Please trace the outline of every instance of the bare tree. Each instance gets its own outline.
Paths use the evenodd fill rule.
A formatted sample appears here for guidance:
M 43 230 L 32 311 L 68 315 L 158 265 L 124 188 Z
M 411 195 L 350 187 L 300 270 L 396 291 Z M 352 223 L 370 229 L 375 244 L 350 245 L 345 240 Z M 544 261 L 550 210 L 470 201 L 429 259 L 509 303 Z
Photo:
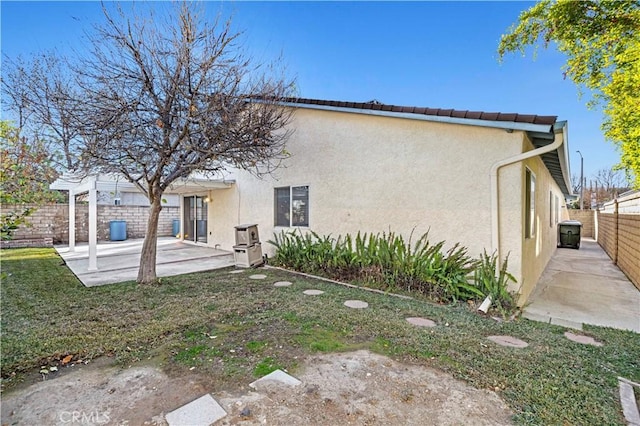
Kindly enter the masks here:
M 85 142 L 82 158 L 84 169 L 96 172 L 118 173 L 137 186 L 149 198 L 150 210 L 147 231 L 142 251 L 138 282 L 149 283 L 156 281 L 156 254 L 157 230 L 162 194 L 173 182 L 197 172 L 211 175 L 229 168 L 245 169 L 257 175 L 272 172 L 286 155 L 284 148 L 289 132 L 286 128 L 293 112 L 278 103 L 278 99 L 291 95 L 293 83 L 283 78 L 277 66 L 257 65 L 243 55 L 238 33 L 232 33 L 230 22 L 206 23 L 190 3 L 181 3 L 167 20 L 130 18 L 119 8 L 113 16 L 105 8 L 106 24 L 98 28 L 92 43 L 92 53 L 73 67 L 78 76 L 82 107 L 74 110 L 74 120 Z
M 619 170 L 615 168 L 603 168 L 597 171 L 596 173 L 590 181 L 590 184 L 586 191 L 585 199 L 591 200 L 592 204 L 598 205 L 603 202 L 616 198 L 619 194 L 629 190 L 628 181 L 625 177 L 623 171 Z
M 73 121 L 73 115 L 78 106 L 78 97 L 73 77 L 66 67 L 64 59 L 53 53 L 46 53 L 34 57 L 28 61 L 21 58 L 14 60 L 6 56 L 3 59 L 2 88 L 4 105 L 18 116 L 18 126 L 22 133 L 28 133 L 33 140 L 46 144 L 50 153 L 59 153 L 61 156 L 52 156 L 53 159 L 62 159 L 60 166 L 65 169 L 71 169 L 77 164 L 77 148 L 80 143 L 78 130 Z
M 5 55 L 3 58 L 1 82 L 2 88 L 2 103 L 6 110 L 11 111 L 16 115 L 17 123 L 15 123 L 18 129 L 22 129 L 28 120 L 30 115 L 29 104 L 29 84 L 30 76 L 29 65 L 20 57 L 13 61 Z
M 626 180 L 622 171 L 611 168 L 602 168 L 596 173 L 595 180 L 597 182 L 597 186 L 603 190 L 610 198 L 614 198 L 619 192 L 623 192 L 628 189 Z
M 577 195 L 580 191 L 581 187 L 580 176 L 574 174 L 572 175 L 571 176 L 571 182 L 572 192 Z

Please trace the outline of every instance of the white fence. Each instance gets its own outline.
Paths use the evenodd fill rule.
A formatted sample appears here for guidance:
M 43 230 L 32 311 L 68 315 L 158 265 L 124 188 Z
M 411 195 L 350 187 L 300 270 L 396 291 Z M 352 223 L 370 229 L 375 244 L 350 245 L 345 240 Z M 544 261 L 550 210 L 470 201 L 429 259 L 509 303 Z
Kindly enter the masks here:
M 617 213 L 622 214 L 640 214 L 640 190 L 636 190 L 629 193 L 623 194 L 615 200 L 613 200 L 603 204 L 603 206 L 598 210 L 603 213 L 614 213 L 616 200 L 618 205 L 618 209 Z

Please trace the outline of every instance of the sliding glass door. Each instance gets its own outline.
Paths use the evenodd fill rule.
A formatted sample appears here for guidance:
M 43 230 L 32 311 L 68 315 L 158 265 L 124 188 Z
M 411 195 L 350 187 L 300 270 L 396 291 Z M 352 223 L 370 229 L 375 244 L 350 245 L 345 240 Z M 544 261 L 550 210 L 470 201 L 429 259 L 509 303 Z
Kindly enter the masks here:
M 184 233 L 184 239 L 190 241 L 201 243 L 207 243 L 207 217 L 208 215 L 206 197 L 200 196 L 190 196 L 188 197 L 184 197 L 184 215 L 183 219 Z

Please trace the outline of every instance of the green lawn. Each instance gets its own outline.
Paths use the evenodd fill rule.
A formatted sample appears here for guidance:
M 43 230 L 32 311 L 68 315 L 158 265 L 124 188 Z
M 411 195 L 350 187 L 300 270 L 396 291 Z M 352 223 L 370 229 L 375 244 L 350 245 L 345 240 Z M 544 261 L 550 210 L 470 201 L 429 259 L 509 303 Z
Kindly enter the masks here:
M 563 338 L 564 328 L 522 320 L 501 323 L 481 316 L 462 305 L 440 306 L 417 300 L 407 300 L 331 284 L 271 269 L 261 269 L 268 279 L 260 281 L 248 279 L 253 270 L 231 275 L 229 269 L 162 279 L 159 286 L 139 286 L 133 282 L 85 289 L 51 249 L 2 250 L 2 301 L 2 377 L 5 390 L 44 366 L 55 366 L 68 354 L 75 360 L 110 356 L 123 367 L 136 362 L 154 362 L 176 375 L 193 367 L 219 388 L 231 387 L 281 367 L 294 372 L 302 356 L 319 351 L 342 351 L 363 348 L 445 370 L 476 387 L 496 390 L 515 412 L 518 424 L 624 424 L 618 398 L 617 375 L 640 382 L 640 334 L 588 326 L 584 332 L 605 344 L 601 347 L 581 345 Z M 526 349 L 502 348 L 485 339 L 486 335 L 509 334 L 531 343 Z M 440 324 L 432 329 L 417 328 L 404 321 L 408 316 L 425 316 Z M 360 299 L 369 302 L 371 308 L 357 311 L 342 306 L 346 299 Z M 326 292 L 320 296 L 305 296 L 302 291 L 313 287 Z M 271 284 L 279 279 L 294 282 L 290 287 L 276 288 Z

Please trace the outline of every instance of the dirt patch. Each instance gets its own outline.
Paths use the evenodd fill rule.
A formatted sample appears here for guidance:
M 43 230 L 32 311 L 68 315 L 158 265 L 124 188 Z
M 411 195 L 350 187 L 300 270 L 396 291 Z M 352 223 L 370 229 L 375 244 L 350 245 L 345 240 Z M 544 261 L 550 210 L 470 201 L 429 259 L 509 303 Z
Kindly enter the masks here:
M 295 388 L 274 384 L 251 390 L 244 384 L 235 392 L 217 391 L 200 382 L 197 376 L 170 378 L 155 367 L 136 367 L 125 370 L 110 368 L 84 369 L 13 392 L 3 397 L 2 424 L 32 425 L 37 424 L 129 424 L 163 425 L 165 414 L 208 392 L 222 405 L 229 415 L 220 421 L 220 425 L 283 425 L 304 424 L 327 425 L 344 424 L 365 425 L 382 424 L 437 425 L 471 424 L 480 425 L 511 425 L 511 412 L 504 402 L 493 392 L 473 388 L 443 372 L 422 366 L 405 364 L 365 351 L 348 353 L 320 355 L 307 358 L 295 375 L 303 383 Z
M 163 414 L 190 401 L 209 391 L 196 375 L 186 377 L 170 378 L 158 368 L 150 366 L 139 366 L 123 369 L 107 365 L 104 361 L 64 371 L 58 377 L 39 382 L 22 389 L 17 389 L 2 394 L 2 425 L 120 425 L 165 424 Z

